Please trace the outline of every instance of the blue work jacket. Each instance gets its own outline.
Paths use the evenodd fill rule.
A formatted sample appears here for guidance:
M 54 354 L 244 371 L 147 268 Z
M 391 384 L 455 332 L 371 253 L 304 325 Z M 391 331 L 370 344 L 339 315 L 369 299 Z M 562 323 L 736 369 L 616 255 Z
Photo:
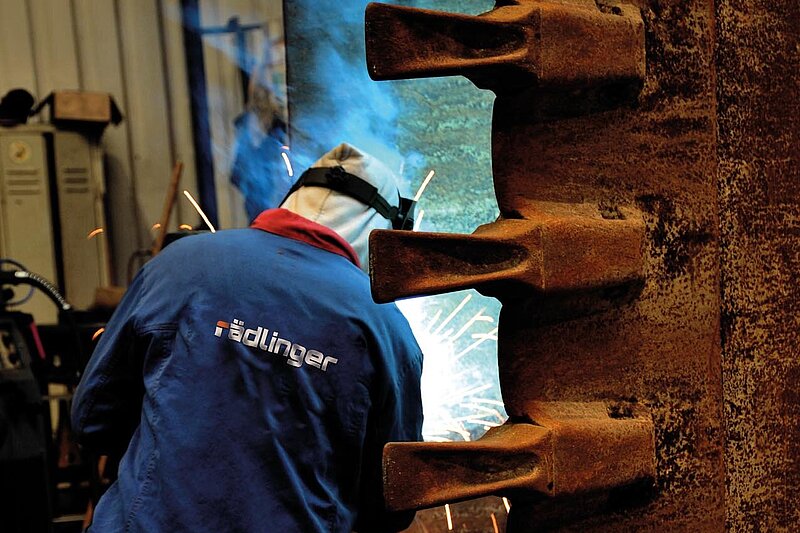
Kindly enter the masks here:
M 123 451 L 118 478 L 99 501 L 89 532 L 334 532 L 395 530 L 406 525 L 414 516 L 385 513 L 382 495 L 381 454 L 385 442 L 421 440 L 422 415 L 420 392 L 422 354 L 406 321 L 395 305 L 378 305 L 371 300 L 368 278 L 356 265 L 358 259 L 348 244 L 332 231 L 282 209 L 263 212 L 251 228 L 186 237 L 168 246 L 139 272 L 103 333 L 73 398 L 73 427 L 83 445 L 102 453 Z

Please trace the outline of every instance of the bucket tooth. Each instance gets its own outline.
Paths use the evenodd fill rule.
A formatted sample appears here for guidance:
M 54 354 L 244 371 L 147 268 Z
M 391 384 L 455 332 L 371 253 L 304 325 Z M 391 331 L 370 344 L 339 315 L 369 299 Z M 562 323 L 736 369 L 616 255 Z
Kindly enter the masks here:
M 391 443 L 385 445 L 383 455 L 384 489 L 387 508 L 394 510 L 420 509 L 493 494 L 504 494 L 512 492 L 546 493 L 552 465 L 547 463 L 551 435 L 548 429 L 532 424 L 505 424 L 489 430 L 482 438 L 474 441 L 441 443 L 433 442 Z
M 571 495 L 601 491 L 655 479 L 655 456 L 653 424 L 648 413 L 642 408 L 636 409 L 636 414 L 610 410 L 606 403 L 539 402 L 529 405 L 533 423 L 510 422 L 490 430 L 477 441 L 441 443 L 390 443 L 385 446 L 383 456 L 384 492 L 387 508 L 395 511 L 425 508 L 490 495 L 527 499 Z
M 631 216 L 624 219 L 610 220 L 601 217 L 594 205 L 565 206 L 560 210 L 541 204 L 549 210 L 543 210 L 526 219 L 502 219 L 480 227 L 472 235 L 390 231 L 374 231 L 370 237 L 370 270 L 373 298 L 378 302 L 386 302 L 405 297 L 437 294 L 470 288 L 500 299 L 516 298 L 534 293 L 551 293 L 595 289 L 631 282 L 642 278 L 644 226 L 641 216 Z
M 591 87 L 623 82 L 641 83 L 645 74 L 644 27 L 639 9 L 625 4 L 604 8 L 593 0 L 552 1 L 534 0 L 508 2 L 482 15 L 474 16 L 374 3 L 367 5 L 365 22 L 367 65 L 370 76 L 376 80 L 385 80 L 460 75 L 467 77 L 478 87 L 499 92 L 521 87 L 568 88 Z

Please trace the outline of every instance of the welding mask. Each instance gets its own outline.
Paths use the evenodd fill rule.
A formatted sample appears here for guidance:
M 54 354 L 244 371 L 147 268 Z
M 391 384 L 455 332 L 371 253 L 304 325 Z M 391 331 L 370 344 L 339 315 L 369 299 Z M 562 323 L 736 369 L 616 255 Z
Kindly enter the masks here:
M 342 143 L 322 155 L 297 181 L 279 206 L 333 230 L 352 246 L 358 256 L 361 269 L 368 273 L 369 253 L 369 235 L 373 230 L 398 229 L 413 229 L 413 201 L 400 198 L 397 176 L 382 160 L 348 143 Z
M 377 188 L 363 179 L 348 172 L 340 166 L 332 167 L 317 167 L 306 170 L 288 192 L 284 201 L 293 193 L 301 187 L 308 186 L 324 187 L 338 192 L 354 199 L 372 208 L 391 223 L 394 230 L 412 230 L 414 226 L 414 211 L 416 202 L 412 199 L 399 196 L 399 206 L 393 206 L 380 194 Z

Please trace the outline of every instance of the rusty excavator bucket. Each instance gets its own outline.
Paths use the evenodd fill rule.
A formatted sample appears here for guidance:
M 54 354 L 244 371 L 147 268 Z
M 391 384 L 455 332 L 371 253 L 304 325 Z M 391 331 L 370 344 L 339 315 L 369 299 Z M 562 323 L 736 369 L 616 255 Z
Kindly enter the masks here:
M 642 213 L 630 205 L 602 205 L 585 200 L 569 203 L 541 197 L 522 161 L 532 158 L 527 140 L 502 142 L 506 123 L 514 127 L 545 116 L 553 95 L 567 94 L 568 102 L 594 97 L 592 89 L 623 84 L 641 85 L 645 74 L 644 27 L 639 10 L 633 6 L 592 0 L 499 0 L 495 9 L 478 17 L 372 3 L 366 10 L 367 65 L 371 78 L 378 80 L 460 75 L 497 94 L 493 135 L 495 187 L 501 218 L 466 235 L 377 230 L 370 237 L 370 272 L 374 299 L 379 302 L 473 288 L 508 305 L 565 295 L 566 308 L 586 295 L 643 281 L 645 225 Z M 384 450 L 384 488 L 388 507 L 395 510 L 417 509 L 488 495 L 502 495 L 523 500 L 562 498 L 608 490 L 655 478 L 654 426 L 646 409 L 638 404 L 621 410 L 602 402 L 539 401 L 524 394 L 514 399 L 514 419 L 489 431 L 478 441 L 451 443 L 389 443 Z M 539 364 L 533 360 L 517 360 L 525 355 L 503 353 L 498 362 L 522 366 Z M 537 100 L 530 113 L 514 114 L 516 103 Z M 509 148 L 510 156 L 498 162 L 498 147 Z M 519 391 L 502 390 L 506 402 Z M 500 322 L 500 341 L 509 333 Z

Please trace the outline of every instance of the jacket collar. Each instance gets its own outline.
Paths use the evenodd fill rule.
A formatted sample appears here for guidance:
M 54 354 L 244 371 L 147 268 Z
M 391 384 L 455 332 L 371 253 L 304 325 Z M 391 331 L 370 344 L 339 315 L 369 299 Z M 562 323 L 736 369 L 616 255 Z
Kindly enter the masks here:
M 299 241 L 344 257 L 360 268 L 360 264 L 358 256 L 350 244 L 334 231 L 327 227 L 285 209 L 266 209 L 255 218 L 250 227 Z

